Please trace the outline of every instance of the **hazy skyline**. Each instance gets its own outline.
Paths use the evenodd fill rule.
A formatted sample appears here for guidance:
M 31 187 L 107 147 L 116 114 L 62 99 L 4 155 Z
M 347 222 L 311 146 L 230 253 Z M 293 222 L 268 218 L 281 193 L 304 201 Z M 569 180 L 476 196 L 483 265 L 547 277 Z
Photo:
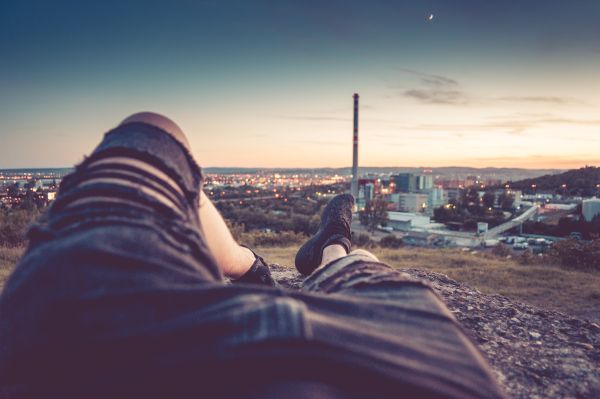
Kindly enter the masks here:
M 202 166 L 279 167 L 338 167 L 351 165 L 352 93 L 360 92 L 360 165 L 365 166 L 446 166 L 568 168 L 600 163 L 600 1 L 559 1 L 297 1 L 262 1 L 104 2 L 96 4 L 72 1 L 35 2 L 9 1 L 0 15 L 0 168 L 69 166 L 79 161 L 99 142 L 101 135 L 131 113 L 143 110 L 160 112 L 174 119 L 188 135 L 194 153 Z

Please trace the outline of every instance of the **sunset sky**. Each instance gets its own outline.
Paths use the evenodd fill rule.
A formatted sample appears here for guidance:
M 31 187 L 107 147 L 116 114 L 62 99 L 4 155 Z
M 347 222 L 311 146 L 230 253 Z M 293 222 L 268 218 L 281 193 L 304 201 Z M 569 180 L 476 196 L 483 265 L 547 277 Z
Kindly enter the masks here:
M 568 168 L 600 163 L 600 1 L 592 0 L 323 1 L 124 1 L 10 1 L 3 2 L 0 20 L 0 168 L 71 166 L 92 150 L 103 134 L 130 113 L 145 110 L 163 113 L 175 120 L 188 135 L 195 155 L 202 166 L 293 167 L 349 166 L 351 162 L 352 93 L 360 92 L 360 162 L 362 166 L 481 166 Z

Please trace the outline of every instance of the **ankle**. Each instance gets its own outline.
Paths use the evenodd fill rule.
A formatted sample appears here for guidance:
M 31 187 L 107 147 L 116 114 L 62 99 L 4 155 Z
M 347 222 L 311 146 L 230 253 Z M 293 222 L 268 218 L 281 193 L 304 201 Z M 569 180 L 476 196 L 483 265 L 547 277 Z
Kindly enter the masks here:
M 256 260 L 256 256 L 253 251 L 246 247 L 242 246 L 238 246 L 235 251 L 236 255 L 232 260 L 222 267 L 224 274 L 228 277 L 235 279 L 239 278 L 246 274 L 252 267 Z
M 324 265 L 343 257 L 347 255 L 347 252 L 345 247 L 339 244 L 333 244 L 327 246 L 323 249 L 321 265 Z

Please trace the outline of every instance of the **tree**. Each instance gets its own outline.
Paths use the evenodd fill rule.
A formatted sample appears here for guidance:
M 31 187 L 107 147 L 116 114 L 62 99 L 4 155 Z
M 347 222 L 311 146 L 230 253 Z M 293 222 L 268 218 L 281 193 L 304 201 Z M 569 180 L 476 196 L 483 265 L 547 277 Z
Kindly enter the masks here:
M 466 208 L 470 210 L 473 210 L 480 206 L 480 200 L 478 191 L 474 188 L 471 188 L 469 189 L 463 193 L 461 206 L 462 208 Z
M 19 194 L 19 183 L 14 183 L 14 184 L 9 186 L 8 191 L 8 196 L 13 197 L 13 198 L 18 196 Z
M 515 198 L 513 194 L 510 194 L 506 192 L 504 192 L 499 196 L 498 201 L 502 209 L 508 211 L 512 210 L 514 204 Z
M 382 225 L 386 223 L 388 217 L 387 208 L 387 202 L 383 199 L 379 197 L 375 197 L 372 201 L 367 202 L 364 210 L 360 212 L 359 217 L 361 224 L 368 226 L 369 230 L 372 231 L 379 225 Z
M 395 249 L 399 248 L 403 245 L 403 241 L 402 238 L 395 237 L 395 236 L 390 234 L 384 237 L 380 240 L 379 245 L 384 248 L 391 248 Z
M 493 208 L 495 204 L 496 198 L 494 193 L 490 191 L 486 191 L 488 192 L 485 192 L 482 198 L 483 202 L 483 205 L 487 208 Z
M 31 211 L 38 208 L 37 207 L 36 200 L 36 196 L 33 191 L 27 191 L 20 205 L 20 208 L 24 210 Z

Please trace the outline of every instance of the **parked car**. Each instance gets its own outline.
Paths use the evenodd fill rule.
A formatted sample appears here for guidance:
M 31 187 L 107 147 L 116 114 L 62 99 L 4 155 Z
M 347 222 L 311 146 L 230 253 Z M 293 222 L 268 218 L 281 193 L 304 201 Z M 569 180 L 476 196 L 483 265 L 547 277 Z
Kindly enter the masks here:
M 529 244 L 526 242 L 518 242 L 514 244 L 513 245 L 513 249 L 518 250 L 525 250 L 529 248 Z
M 577 240 L 582 240 L 583 238 L 582 234 L 579 232 L 571 232 L 569 236 Z

